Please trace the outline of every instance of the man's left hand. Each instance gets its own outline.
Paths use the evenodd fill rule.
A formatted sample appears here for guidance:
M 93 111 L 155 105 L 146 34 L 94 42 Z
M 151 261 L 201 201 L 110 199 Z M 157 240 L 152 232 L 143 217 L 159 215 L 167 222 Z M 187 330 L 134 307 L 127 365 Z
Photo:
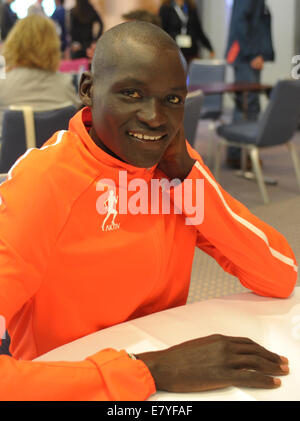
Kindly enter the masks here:
M 162 170 L 169 179 L 173 179 L 177 178 L 183 181 L 187 177 L 191 170 L 195 162 L 190 156 L 187 149 L 183 125 L 178 131 L 172 142 L 166 150 L 160 162 L 159 163 L 158 168 Z

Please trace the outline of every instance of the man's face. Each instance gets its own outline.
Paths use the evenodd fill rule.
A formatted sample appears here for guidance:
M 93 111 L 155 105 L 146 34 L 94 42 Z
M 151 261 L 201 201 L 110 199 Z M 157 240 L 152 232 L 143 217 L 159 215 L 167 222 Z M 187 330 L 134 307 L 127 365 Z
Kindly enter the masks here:
M 174 49 L 160 51 L 156 48 L 136 43 L 129 45 L 125 52 L 120 51 L 117 64 L 109 74 L 105 74 L 103 78 L 94 84 L 92 91 L 92 109 L 93 127 L 90 135 L 98 145 L 112 155 L 134 166 L 148 168 L 158 163 L 182 124 L 186 91 L 186 75 L 181 61 L 178 52 Z

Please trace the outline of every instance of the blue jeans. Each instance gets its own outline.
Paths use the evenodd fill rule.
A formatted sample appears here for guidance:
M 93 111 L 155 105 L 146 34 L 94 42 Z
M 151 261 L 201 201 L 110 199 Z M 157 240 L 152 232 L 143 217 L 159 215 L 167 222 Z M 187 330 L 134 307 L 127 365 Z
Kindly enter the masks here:
M 261 70 L 256 70 L 251 67 L 249 62 L 242 62 L 234 65 L 235 82 L 239 82 L 260 83 Z M 255 120 L 258 118 L 260 111 L 260 107 L 259 94 L 254 92 L 249 92 L 247 95 L 247 120 Z M 235 100 L 235 107 L 233 115 L 233 122 L 235 122 L 245 118 L 243 107 L 243 93 L 237 93 Z M 241 154 L 241 149 L 234 147 L 228 147 L 227 150 L 227 157 L 236 160 L 240 160 Z

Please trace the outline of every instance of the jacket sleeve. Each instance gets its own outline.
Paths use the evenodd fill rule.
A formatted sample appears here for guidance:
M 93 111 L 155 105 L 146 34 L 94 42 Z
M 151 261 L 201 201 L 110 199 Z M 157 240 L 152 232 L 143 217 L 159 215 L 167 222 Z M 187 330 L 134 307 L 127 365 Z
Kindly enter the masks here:
M 260 295 L 285 298 L 291 294 L 297 281 L 297 265 L 293 251 L 284 236 L 254 215 L 243 205 L 227 193 L 215 179 L 198 154 L 188 145 L 190 154 L 196 161 L 189 175 L 182 184 L 174 188 L 172 200 L 180 206 L 183 201 L 188 199 L 194 206 L 184 204 L 183 210 L 186 224 L 193 225 L 197 231 L 197 246 L 216 260 L 225 271 L 237 277 L 243 286 Z M 188 192 L 185 198 L 181 195 L 183 190 Z
M 105 349 L 81 361 L 77 362 L 59 362 L 19 361 L 7 356 L 0 356 L 0 400 L 5 401 L 106 401 L 146 400 L 151 394 L 155 393 L 155 386 L 154 381 L 146 365 L 141 360 L 132 360 L 124 350 L 118 351 L 111 349 Z

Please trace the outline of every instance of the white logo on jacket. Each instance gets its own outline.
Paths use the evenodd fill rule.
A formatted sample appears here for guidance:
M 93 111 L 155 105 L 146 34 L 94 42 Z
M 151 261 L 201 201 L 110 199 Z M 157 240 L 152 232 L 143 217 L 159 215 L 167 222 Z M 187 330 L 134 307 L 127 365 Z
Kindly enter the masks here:
M 104 202 L 104 206 L 107 211 L 107 214 L 102 224 L 102 231 L 110 231 L 115 230 L 120 228 L 120 224 L 119 223 L 115 223 L 115 219 L 118 214 L 117 210 L 116 209 L 116 205 L 118 201 L 118 196 L 116 196 L 114 191 L 113 190 L 109 190 L 108 199 Z M 108 219 L 109 221 L 110 216 L 112 216 L 112 219 L 110 224 L 108 224 Z

